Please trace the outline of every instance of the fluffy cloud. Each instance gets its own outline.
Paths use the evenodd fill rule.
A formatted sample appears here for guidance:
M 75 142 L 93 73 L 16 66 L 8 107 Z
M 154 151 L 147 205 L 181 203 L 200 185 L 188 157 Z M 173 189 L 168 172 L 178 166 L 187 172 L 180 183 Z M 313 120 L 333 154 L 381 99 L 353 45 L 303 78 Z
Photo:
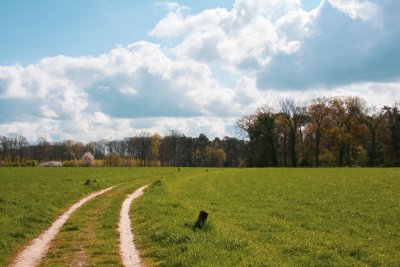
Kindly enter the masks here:
M 262 89 L 301 89 L 325 86 L 329 87 L 358 82 L 377 82 L 399 79 L 400 55 L 397 48 L 400 38 L 400 32 L 397 26 L 400 22 L 400 17 L 395 15 L 400 9 L 395 0 L 376 1 L 342 0 L 323 0 L 318 8 L 307 12 L 301 9 L 301 2 L 293 0 L 281 1 L 251 0 L 236 0 L 232 10 L 220 9 L 207 10 L 198 14 L 188 14 L 180 9 L 173 10 L 154 27 L 151 34 L 157 37 L 182 38 L 173 49 L 178 58 L 195 60 L 210 64 L 217 62 L 222 67 L 235 73 L 252 72 L 258 76 L 257 84 Z
M 292 54 L 300 48 L 300 42 L 286 34 L 284 28 L 284 17 L 288 21 L 290 16 L 296 17 L 291 23 L 297 27 L 304 27 L 309 15 L 301 10 L 301 2 L 297 0 L 274 1 L 268 0 L 236 0 L 231 11 L 221 8 L 204 11 L 198 14 L 186 14 L 188 10 L 177 9 L 172 11 L 154 27 L 150 34 L 160 38 L 181 38 L 181 42 L 172 50 L 180 59 L 190 59 L 203 62 L 219 62 L 224 67 L 233 71 L 256 70 L 268 64 L 272 54 Z M 298 29 L 291 29 L 292 34 Z M 298 25 L 299 20 L 305 20 Z
M 238 101 L 236 91 L 223 85 L 216 80 L 209 66 L 203 63 L 189 60 L 174 60 L 167 56 L 159 45 L 139 41 L 126 47 L 119 47 L 106 54 L 95 57 L 86 57 L 76 58 L 61 56 L 44 59 L 34 65 L 23 67 L 19 65 L 0 67 L 0 101 L 3 111 L 0 117 L 0 132 L 5 134 L 14 131 L 32 137 L 41 135 L 52 139 L 69 138 L 79 138 L 86 141 L 97 138 L 119 138 L 133 134 L 138 131 L 147 130 L 164 132 L 168 129 L 175 128 L 185 133 L 205 132 L 214 135 L 223 135 L 227 133 L 225 122 L 233 121 L 231 118 L 244 114 L 239 110 L 253 103 Z M 139 122 L 150 122 L 146 125 Z
M 348 15 L 353 19 L 359 19 L 368 20 L 374 18 L 377 13 L 378 9 L 378 6 L 371 2 L 367 1 L 359 2 L 361 1 L 349 0 L 344 1 L 342 0 L 330 0 L 330 3 L 335 7 Z
M 188 135 L 197 135 L 202 132 L 212 136 L 232 135 L 234 126 L 237 119 L 263 105 L 275 105 L 280 99 L 289 97 L 306 102 L 315 97 L 341 95 L 360 95 L 373 105 L 391 104 L 399 97 L 400 79 L 400 54 L 397 49 L 400 39 L 399 17 L 400 7 L 395 0 L 323 0 L 317 9 L 309 11 L 302 10 L 301 0 L 236 0 L 231 10 L 220 8 L 205 10 L 197 14 L 191 14 L 190 9 L 173 2 L 165 2 L 169 13 L 156 24 L 149 34 L 161 40 L 173 40 L 171 47 L 162 47 L 158 44 L 141 41 L 122 47 L 118 47 L 103 55 L 88 57 L 75 57 L 57 56 L 43 59 L 36 64 L 25 66 L 0 66 L 0 134 L 17 132 L 31 138 L 43 136 L 52 140 L 70 138 L 86 141 L 106 138 L 111 139 L 129 136 L 145 131 L 164 133 L 175 128 Z
M 298 88 L 311 88 L 317 86 L 329 87 L 359 82 L 377 82 L 398 80 L 400 76 L 399 70 L 400 66 L 400 54 L 395 44 L 400 42 L 400 33 L 391 19 L 385 15 L 390 11 L 369 3 L 365 8 L 342 10 L 348 6 L 323 2 L 308 27 L 311 29 L 309 35 L 302 40 L 302 45 L 296 53 L 289 55 L 275 55 L 269 65 L 258 73 L 258 83 L 261 88 L 268 88 L 272 87 L 285 89 Z M 381 16 L 370 14 L 376 14 L 380 11 Z M 398 24 L 400 19 L 396 19 Z

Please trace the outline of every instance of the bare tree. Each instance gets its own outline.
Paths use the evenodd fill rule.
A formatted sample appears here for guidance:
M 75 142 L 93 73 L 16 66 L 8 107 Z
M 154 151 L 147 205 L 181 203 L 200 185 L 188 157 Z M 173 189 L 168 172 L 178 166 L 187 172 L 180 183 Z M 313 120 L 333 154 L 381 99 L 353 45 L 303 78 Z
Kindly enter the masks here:
M 280 100 L 280 114 L 284 122 L 288 128 L 289 134 L 288 132 L 289 142 L 289 148 L 293 167 L 297 167 L 296 137 L 296 134 L 299 128 L 301 120 L 302 120 L 306 112 L 306 108 L 303 104 L 295 102 L 290 99 Z
M 19 159 L 19 162 L 22 163 L 23 155 L 25 149 L 29 144 L 29 143 L 25 137 L 21 135 L 13 133 L 14 134 L 10 134 L 9 139 L 8 137 L 10 147 L 11 155 L 11 159 L 13 162 Z
M 142 164 L 142 166 L 146 166 L 146 161 L 148 156 L 148 152 L 150 152 L 151 144 L 151 137 L 150 133 L 146 132 L 142 132 L 139 136 L 140 152 L 140 156 Z
M 5 161 L 10 155 L 11 145 L 11 141 L 9 137 L 3 136 L 2 136 L 0 140 L 0 142 L 2 149 L 2 160 Z
M 369 137 L 368 153 L 369 161 L 369 165 L 372 166 L 376 165 L 377 152 L 377 148 L 379 140 L 378 135 L 380 131 L 379 131 L 381 126 L 382 127 L 384 123 L 384 119 L 383 112 L 382 110 L 378 110 L 374 107 L 371 107 L 366 110 L 366 114 L 363 115 L 363 121 L 365 125 L 366 125 L 370 136 Z
M 37 149 L 37 153 L 39 162 L 46 161 L 46 160 L 50 155 L 51 144 L 47 141 L 47 139 L 43 137 L 39 137 L 36 141 L 37 145 L 36 144 Z

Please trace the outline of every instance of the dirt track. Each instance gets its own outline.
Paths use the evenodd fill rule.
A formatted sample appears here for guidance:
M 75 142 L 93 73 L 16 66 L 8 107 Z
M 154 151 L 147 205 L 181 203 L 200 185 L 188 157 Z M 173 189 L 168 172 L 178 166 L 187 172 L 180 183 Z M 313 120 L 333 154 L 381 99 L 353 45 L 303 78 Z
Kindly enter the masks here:
M 85 203 L 89 201 L 95 197 L 104 193 L 112 189 L 114 187 L 109 187 L 109 188 L 93 193 L 87 196 L 76 203 L 72 206 L 63 214 L 54 221 L 50 228 L 46 230 L 39 236 L 35 239 L 31 241 L 27 247 L 21 252 L 18 255 L 14 262 L 9 266 L 18 267 L 26 267 L 37 266 L 45 255 L 47 254 L 50 244 L 51 240 L 55 237 L 60 230 L 63 225 L 74 211 L 81 207 Z
M 129 267 L 134 267 L 143 266 L 139 255 L 139 251 L 136 248 L 134 242 L 134 235 L 131 228 L 131 221 L 129 216 L 129 212 L 132 201 L 136 198 L 140 197 L 144 192 L 148 185 L 147 185 L 138 189 L 133 193 L 127 196 L 127 197 L 123 203 L 120 213 L 120 219 L 118 228 L 120 235 L 120 252 L 123 262 L 124 266 Z

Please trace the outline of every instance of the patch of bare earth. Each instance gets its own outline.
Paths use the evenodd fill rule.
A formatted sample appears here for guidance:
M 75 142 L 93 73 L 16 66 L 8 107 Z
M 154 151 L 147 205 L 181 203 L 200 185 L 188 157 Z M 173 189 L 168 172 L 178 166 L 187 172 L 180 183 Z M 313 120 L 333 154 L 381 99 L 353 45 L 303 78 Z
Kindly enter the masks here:
M 72 213 L 84 204 L 94 198 L 112 189 L 112 187 L 93 193 L 87 196 L 76 203 L 72 206 L 53 223 L 50 228 L 46 230 L 39 236 L 35 239 L 31 241 L 27 247 L 21 252 L 18 255 L 15 260 L 10 266 L 15 267 L 21 267 L 36 266 L 40 263 L 43 258 L 47 253 L 51 242 L 55 237 L 61 228 L 68 219 Z
M 129 214 L 131 204 L 133 200 L 141 196 L 144 192 L 144 190 L 149 186 L 147 185 L 138 189 L 133 193 L 127 196 L 127 197 L 123 203 L 120 213 L 120 219 L 119 223 L 118 228 L 120 235 L 120 252 L 123 262 L 124 266 L 129 267 L 138 267 L 143 265 L 140 256 L 139 252 L 136 247 L 134 243 L 134 239 L 135 239 L 134 235 L 132 231 L 131 222 Z
M 74 255 L 74 258 L 71 266 L 79 267 L 83 267 L 88 265 L 89 261 L 86 252 L 83 250 L 79 250 L 81 251 L 77 251 Z

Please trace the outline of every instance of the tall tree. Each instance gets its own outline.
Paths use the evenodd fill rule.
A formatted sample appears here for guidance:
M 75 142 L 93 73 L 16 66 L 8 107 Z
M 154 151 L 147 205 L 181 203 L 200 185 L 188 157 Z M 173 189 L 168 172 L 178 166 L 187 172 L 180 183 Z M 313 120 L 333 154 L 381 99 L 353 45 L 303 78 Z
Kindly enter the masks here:
M 246 142 L 242 140 L 240 140 L 234 137 L 231 137 L 225 136 L 222 141 L 222 146 L 226 155 L 225 166 L 228 167 L 239 167 L 242 161 L 245 157 Z
M 305 114 L 305 106 L 300 103 L 297 103 L 290 99 L 280 100 L 280 115 L 283 121 L 286 125 L 288 129 L 289 149 L 293 168 L 297 166 L 296 138 L 296 135 L 299 128 L 300 123 Z
M 9 139 L 8 137 L 10 147 L 11 157 L 12 162 L 16 161 L 18 159 L 21 164 L 23 159 L 23 154 L 24 150 L 29 144 L 29 143 L 25 137 L 21 135 L 13 133 L 14 134 L 10 134 Z
M 38 161 L 40 162 L 45 161 L 50 155 L 49 156 L 49 151 L 51 147 L 51 145 L 47 140 L 47 139 L 43 137 L 39 137 L 36 141 L 37 153 L 36 153 Z
M 10 138 L 9 138 L 5 136 L 1 136 L 0 142 L 2 149 L 2 160 L 5 161 L 10 157 L 11 142 Z
M 362 115 L 365 108 L 365 102 L 361 98 L 357 97 L 344 97 L 345 111 L 345 119 L 346 141 L 346 164 L 351 167 L 352 161 L 351 163 L 352 158 L 351 156 L 353 151 L 353 157 L 355 160 L 356 154 L 355 146 L 357 146 L 360 144 L 358 136 L 359 137 L 358 133 L 362 126 L 361 122 L 363 117 Z
M 148 154 L 149 151 L 150 153 L 151 143 L 151 137 L 150 133 L 146 132 L 142 132 L 139 136 L 140 144 L 140 152 L 141 162 L 142 166 L 146 166 L 146 162 Z
M 371 166 L 376 166 L 377 164 L 377 146 L 378 148 L 380 142 L 379 139 L 380 129 L 383 125 L 384 123 L 384 119 L 383 112 L 378 110 L 375 108 L 369 108 L 366 114 L 363 114 L 363 121 L 364 123 L 367 127 L 369 135 L 369 141 L 367 145 L 368 157 L 368 165 Z
M 178 158 L 178 152 L 181 139 L 183 136 L 176 130 L 171 130 L 168 135 L 164 137 L 162 145 L 163 154 L 167 157 L 166 158 L 170 160 L 172 164 L 171 165 L 175 167 L 179 165 Z
M 390 162 L 388 162 L 389 165 L 400 166 L 400 109 L 397 103 L 392 107 L 385 106 L 384 108 L 387 128 L 388 132 L 388 136 L 387 140 L 390 140 L 385 144 L 387 144 L 388 158 L 390 158 Z
M 311 131 L 315 137 L 315 162 L 316 166 L 320 166 L 319 158 L 320 154 L 320 147 L 322 132 L 322 124 L 329 114 L 328 101 L 326 98 L 319 98 L 312 100 L 311 104 L 308 106 L 307 111 L 311 121 L 310 128 Z
M 278 166 L 277 151 L 277 133 L 275 124 L 276 116 L 270 107 L 266 107 L 259 109 L 254 113 L 248 116 L 245 116 L 239 120 L 237 126 L 240 134 L 249 138 L 249 151 L 248 164 L 251 166 L 265 167 L 270 166 Z
M 221 148 L 216 147 L 212 146 L 211 147 L 207 146 L 206 149 L 207 165 L 213 167 L 223 167 L 223 165 L 226 159 L 225 151 Z
M 151 138 L 151 149 L 153 157 L 154 162 L 154 166 L 157 166 L 158 158 L 159 160 L 160 147 L 162 140 L 161 136 L 157 133 L 154 133 Z

